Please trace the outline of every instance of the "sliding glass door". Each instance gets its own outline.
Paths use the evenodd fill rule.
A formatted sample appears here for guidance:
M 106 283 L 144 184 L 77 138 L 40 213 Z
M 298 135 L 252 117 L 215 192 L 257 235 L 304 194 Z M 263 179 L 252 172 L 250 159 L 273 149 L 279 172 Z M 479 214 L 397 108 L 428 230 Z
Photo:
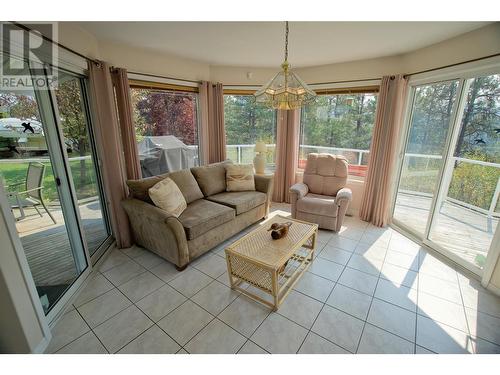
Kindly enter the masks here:
M 393 216 L 395 224 L 410 232 L 432 247 L 476 274 L 481 274 L 486 262 L 488 253 L 500 216 L 500 75 L 496 74 L 443 82 L 438 82 L 412 87 L 406 141 L 395 202 Z
M 64 293 L 89 265 L 80 236 L 71 193 L 69 177 L 65 168 L 64 146 L 58 136 L 51 94 L 46 90 L 36 92 L 30 89 L 20 91 L 0 89 L 0 97 L 2 112 L 0 123 L 0 173 L 16 223 L 17 229 L 43 309 L 47 314 Z
M 463 99 L 462 104 L 458 111 L 456 128 L 447 157 L 447 163 L 443 171 L 441 193 L 436 202 L 436 207 L 429 230 L 429 240 L 448 250 L 474 268 L 483 269 L 487 255 L 500 215 L 499 199 L 500 189 L 500 74 L 470 79 L 464 82 Z
M 59 70 L 59 85 L 53 88 L 0 89 L 0 179 L 5 189 L 20 240 L 44 311 L 50 321 L 57 315 L 61 307 L 91 268 L 91 255 L 111 236 L 103 200 L 102 188 L 89 118 L 89 107 L 86 99 L 85 76 Z M 31 75 L 28 69 L 26 75 Z
M 93 141 L 84 89 L 84 78 L 64 71 L 58 71 L 58 86 L 54 91 L 58 110 L 62 135 L 68 157 L 71 177 L 74 188 L 86 246 L 92 256 L 109 236 L 110 232 L 106 218 L 106 213 L 102 204 L 102 191 L 98 172 L 96 152 L 93 146 Z

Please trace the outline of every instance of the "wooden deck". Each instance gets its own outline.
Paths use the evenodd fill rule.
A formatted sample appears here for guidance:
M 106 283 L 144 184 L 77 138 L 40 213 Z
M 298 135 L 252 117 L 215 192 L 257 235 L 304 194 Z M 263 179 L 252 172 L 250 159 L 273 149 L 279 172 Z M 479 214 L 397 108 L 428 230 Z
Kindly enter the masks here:
M 46 213 L 41 217 L 33 210 L 27 210 L 27 218 L 16 223 L 17 228 L 36 286 L 44 286 L 69 284 L 78 276 L 61 209 L 53 206 L 50 210 L 58 222 L 54 225 Z M 80 205 L 80 210 L 85 238 L 90 249 L 96 249 L 107 237 L 106 228 L 97 202 Z
M 485 257 L 489 248 L 495 231 L 499 221 L 497 217 L 489 218 L 484 214 L 445 200 L 441 208 L 440 213 L 431 233 L 431 239 L 439 245 L 451 251 L 465 260 L 481 267 L 481 258 Z M 414 229 L 420 233 L 424 233 L 431 204 L 431 198 L 407 194 L 399 192 L 397 200 L 394 217 L 408 226 Z

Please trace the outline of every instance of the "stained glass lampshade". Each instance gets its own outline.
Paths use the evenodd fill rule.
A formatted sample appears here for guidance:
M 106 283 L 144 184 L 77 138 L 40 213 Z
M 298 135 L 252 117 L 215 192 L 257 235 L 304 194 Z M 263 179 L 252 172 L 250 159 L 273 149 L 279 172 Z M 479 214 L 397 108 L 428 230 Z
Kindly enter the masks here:
M 275 109 L 288 110 L 299 108 L 315 99 L 316 93 L 307 86 L 291 69 L 287 61 L 286 61 L 281 65 L 282 70 L 278 73 L 265 85 L 254 94 L 256 101 L 264 104 Z

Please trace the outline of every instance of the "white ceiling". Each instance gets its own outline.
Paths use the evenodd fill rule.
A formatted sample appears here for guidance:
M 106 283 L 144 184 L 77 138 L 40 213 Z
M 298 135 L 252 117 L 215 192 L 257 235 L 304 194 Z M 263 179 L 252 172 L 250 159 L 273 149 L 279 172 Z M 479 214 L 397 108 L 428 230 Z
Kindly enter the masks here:
M 98 39 L 145 48 L 214 65 L 246 66 L 257 67 L 275 67 L 282 62 L 284 45 L 284 22 L 80 22 L 77 24 L 92 34 Z M 290 22 L 289 49 L 289 60 L 293 67 L 302 67 L 366 59 L 400 54 L 431 45 L 486 25 L 488 22 Z

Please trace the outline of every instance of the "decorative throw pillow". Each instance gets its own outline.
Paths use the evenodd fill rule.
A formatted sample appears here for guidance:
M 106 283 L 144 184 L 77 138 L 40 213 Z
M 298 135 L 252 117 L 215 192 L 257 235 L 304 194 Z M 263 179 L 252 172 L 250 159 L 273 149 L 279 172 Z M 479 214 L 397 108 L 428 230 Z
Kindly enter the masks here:
M 252 164 L 225 164 L 226 172 L 226 189 L 228 192 L 235 191 L 255 191 L 254 172 Z
M 187 208 L 187 203 L 182 193 L 176 183 L 171 178 L 167 177 L 153 186 L 148 190 L 149 196 L 155 205 L 160 208 L 177 217 Z

